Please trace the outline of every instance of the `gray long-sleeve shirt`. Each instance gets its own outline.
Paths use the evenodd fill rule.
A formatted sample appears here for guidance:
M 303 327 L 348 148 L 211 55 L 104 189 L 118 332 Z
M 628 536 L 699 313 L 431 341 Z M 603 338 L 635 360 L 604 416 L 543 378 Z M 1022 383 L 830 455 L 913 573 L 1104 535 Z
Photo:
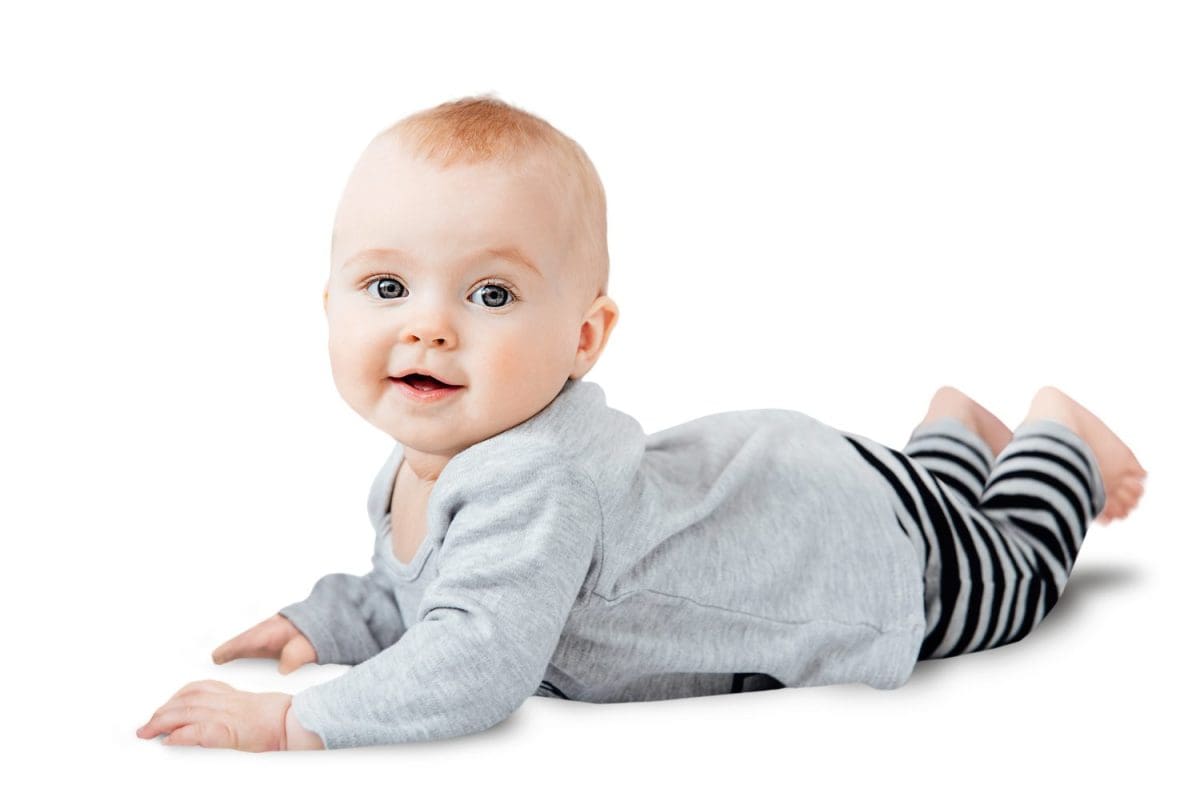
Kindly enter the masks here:
M 484 730 L 502 721 L 534 693 L 592 702 L 652 700 L 733 692 L 748 673 L 790 687 L 860 682 L 885 690 L 904 684 L 915 665 L 925 626 L 921 570 L 916 552 L 900 529 L 883 480 L 833 428 L 795 410 L 763 409 L 716 413 L 647 436 L 634 418 L 607 406 L 604 391 L 594 382 L 569 379 L 556 398 L 534 417 L 458 453 L 443 468 L 428 499 L 426 538 L 407 565 L 392 552 L 389 503 L 404 447 L 397 442 L 370 489 L 367 508 L 376 535 L 372 571 L 362 576 L 335 573 L 319 579 L 308 599 L 280 610 L 314 643 L 318 662 L 355 665 L 348 673 L 297 693 L 292 704 L 298 720 L 330 749 L 451 737 Z

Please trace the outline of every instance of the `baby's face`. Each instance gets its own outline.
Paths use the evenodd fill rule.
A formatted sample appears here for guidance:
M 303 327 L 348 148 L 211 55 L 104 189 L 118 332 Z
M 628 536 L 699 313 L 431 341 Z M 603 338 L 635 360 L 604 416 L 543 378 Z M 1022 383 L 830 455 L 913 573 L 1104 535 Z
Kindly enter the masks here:
M 585 308 L 563 261 L 571 243 L 567 221 L 539 171 L 525 178 L 492 163 L 441 168 L 410 157 L 386 139 L 370 145 L 353 171 L 337 213 L 335 243 L 326 300 L 332 370 L 339 393 L 361 416 L 412 450 L 449 456 L 526 420 L 547 405 L 576 369 L 576 355 Z M 461 387 L 441 396 L 419 396 L 393 378 L 413 369 Z

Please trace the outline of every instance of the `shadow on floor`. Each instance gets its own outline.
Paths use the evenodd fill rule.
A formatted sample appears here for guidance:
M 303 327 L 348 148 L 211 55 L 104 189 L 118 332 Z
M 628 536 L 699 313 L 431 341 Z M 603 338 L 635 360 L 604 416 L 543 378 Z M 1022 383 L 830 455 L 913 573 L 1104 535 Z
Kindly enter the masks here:
M 1027 658 L 1030 652 L 1038 647 L 1038 643 L 1053 638 L 1055 630 L 1078 623 L 1078 611 L 1087 604 L 1089 596 L 1136 585 L 1141 574 L 1135 568 L 1121 565 L 1078 566 L 1071 574 L 1066 589 L 1048 615 L 1023 639 L 1000 647 L 979 652 L 971 652 L 955 657 L 919 661 L 906 685 L 920 685 L 926 682 L 934 682 L 942 671 L 955 669 L 964 662 L 963 657 L 974 659 L 988 659 Z

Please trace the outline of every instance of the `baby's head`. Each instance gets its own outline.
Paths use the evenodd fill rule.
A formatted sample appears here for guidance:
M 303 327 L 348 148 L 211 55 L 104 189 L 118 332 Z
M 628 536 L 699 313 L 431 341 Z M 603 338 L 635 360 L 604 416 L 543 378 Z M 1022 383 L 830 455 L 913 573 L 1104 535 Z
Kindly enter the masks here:
M 605 190 L 582 148 L 541 119 L 487 96 L 445 103 L 403 119 L 373 138 L 353 170 L 336 213 L 329 278 L 325 291 L 331 364 L 338 391 L 357 413 L 413 450 L 447 457 L 528 419 L 549 404 L 570 377 L 581 378 L 598 360 L 619 313 L 607 293 L 608 267 Z M 414 369 L 460 387 L 446 394 L 425 396 L 394 378 Z

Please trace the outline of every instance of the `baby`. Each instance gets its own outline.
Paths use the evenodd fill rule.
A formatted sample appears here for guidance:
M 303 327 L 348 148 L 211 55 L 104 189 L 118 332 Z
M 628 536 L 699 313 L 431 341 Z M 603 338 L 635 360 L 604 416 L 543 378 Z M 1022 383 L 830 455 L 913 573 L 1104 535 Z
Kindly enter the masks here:
M 188 683 L 137 732 L 144 739 L 168 733 L 167 742 L 254 751 L 362 746 L 454 737 L 495 726 L 534 694 L 592 702 L 638 701 L 857 681 L 884 690 L 904 685 L 918 661 L 1002 646 L 1027 636 L 1062 594 L 1089 523 L 1122 518 L 1139 502 L 1146 472 L 1126 446 L 1093 414 L 1053 387 L 1040 389 L 1015 433 L 961 392 L 943 386 L 902 452 L 833 428 L 794 410 L 764 409 L 713 414 L 648 436 L 633 418 L 608 406 L 601 386 L 583 379 L 603 352 L 619 314 L 607 291 L 606 196 L 583 149 L 545 121 L 489 96 L 446 103 L 406 118 L 374 138 L 355 167 L 337 211 L 325 301 L 333 376 L 340 396 L 395 443 L 370 489 L 366 507 L 376 536 L 372 570 L 364 575 L 330 574 L 317 581 L 310 595 L 217 648 L 216 664 L 243 657 L 276 657 L 284 674 L 308 662 L 354 666 L 340 677 L 296 694 L 242 692 L 216 680 Z

